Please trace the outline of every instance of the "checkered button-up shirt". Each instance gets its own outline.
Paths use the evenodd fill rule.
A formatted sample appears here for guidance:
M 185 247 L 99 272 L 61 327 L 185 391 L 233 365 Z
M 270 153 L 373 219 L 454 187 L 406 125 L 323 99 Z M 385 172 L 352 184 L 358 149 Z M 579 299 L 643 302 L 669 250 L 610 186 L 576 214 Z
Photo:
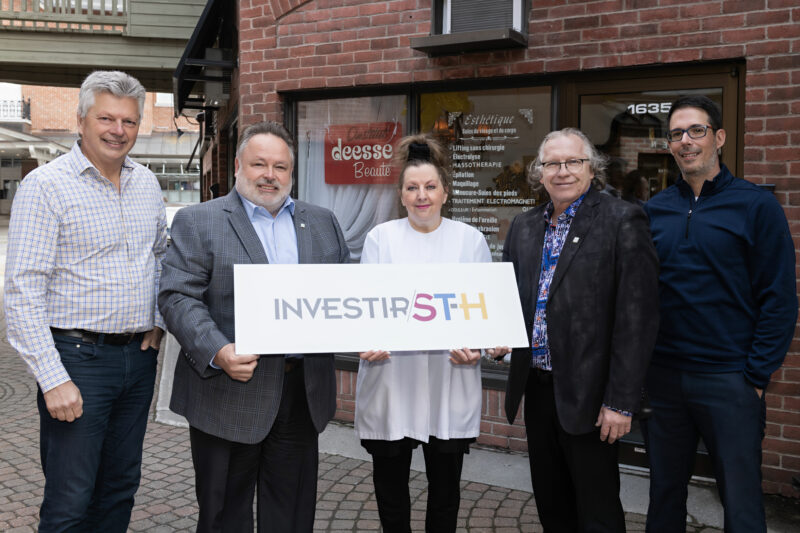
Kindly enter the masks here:
M 141 332 L 165 325 L 157 309 L 156 299 L 162 259 L 166 251 L 166 218 L 160 187 L 153 173 L 126 157 L 121 170 L 119 191 L 88 161 L 77 142 L 70 152 L 31 172 L 23 181 L 15 196 L 9 229 L 5 285 L 5 305 L 8 340 L 26 361 L 44 393 L 70 379 L 55 348 L 50 328 L 82 329 L 103 333 Z

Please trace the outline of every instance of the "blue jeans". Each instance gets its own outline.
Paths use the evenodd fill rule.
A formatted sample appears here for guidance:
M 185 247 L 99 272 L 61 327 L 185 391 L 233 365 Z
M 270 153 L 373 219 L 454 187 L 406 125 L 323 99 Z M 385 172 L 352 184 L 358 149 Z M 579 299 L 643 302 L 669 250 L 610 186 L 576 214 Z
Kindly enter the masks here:
M 85 344 L 73 338 L 54 335 L 55 345 L 72 380 L 79 389 L 83 400 L 83 415 L 73 422 L 65 422 L 52 418 L 48 412 L 41 391 L 37 395 L 40 418 L 41 461 L 45 477 L 44 497 L 40 512 L 39 532 L 125 532 L 129 522 L 135 494 L 140 481 L 142 449 L 149 409 L 153 395 L 157 356 L 156 349 L 140 350 L 140 340 L 123 346 Z
M 686 530 L 688 483 L 692 472 L 699 436 L 703 439 L 713 464 L 718 489 L 724 509 L 724 527 L 726 533 L 751 533 L 766 532 L 765 516 L 761 484 L 761 442 L 764 435 L 766 410 L 764 398 L 760 398 L 741 372 L 723 373 L 706 373 L 682 371 L 653 365 L 648 375 L 647 388 L 653 412 L 651 417 L 642 423 L 650 466 L 650 500 L 647 519 L 647 531 L 653 533 L 672 533 Z

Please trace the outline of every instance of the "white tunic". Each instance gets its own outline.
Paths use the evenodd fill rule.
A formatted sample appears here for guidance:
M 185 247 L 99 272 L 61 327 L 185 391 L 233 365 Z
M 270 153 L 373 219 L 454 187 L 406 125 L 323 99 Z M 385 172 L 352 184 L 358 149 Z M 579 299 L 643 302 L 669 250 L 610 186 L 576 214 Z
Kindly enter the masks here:
M 473 438 L 479 436 L 482 392 L 480 365 L 456 365 L 450 362 L 448 351 L 426 352 L 392 352 L 390 359 L 372 363 L 361 360 L 357 380 L 355 426 L 359 438 L 377 440 L 397 440 L 408 437 L 424 442 L 432 435 L 440 439 Z M 437 229 L 429 233 L 418 232 L 409 225 L 408 218 L 383 223 L 372 229 L 366 237 L 361 259 L 361 263 L 426 263 L 491 262 L 491 256 L 484 236 L 473 227 L 444 218 Z

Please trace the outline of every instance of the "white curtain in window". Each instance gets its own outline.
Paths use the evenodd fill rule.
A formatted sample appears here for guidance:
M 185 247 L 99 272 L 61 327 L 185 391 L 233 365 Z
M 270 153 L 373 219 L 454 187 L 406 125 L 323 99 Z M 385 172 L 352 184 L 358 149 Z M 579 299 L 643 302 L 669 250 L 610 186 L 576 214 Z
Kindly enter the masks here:
M 345 124 L 380 122 L 395 122 L 404 134 L 406 127 L 406 96 L 382 96 L 298 102 L 298 190 L 300 199 L 332 210 L 340 223 L 351 252 L 351 259 L 359 261 L 366 233 L 375 225 L 398 217 L 397 185 L 334 185 L 325 183 L 324 177 L 325 167 L 325 136 L 329 126 Z

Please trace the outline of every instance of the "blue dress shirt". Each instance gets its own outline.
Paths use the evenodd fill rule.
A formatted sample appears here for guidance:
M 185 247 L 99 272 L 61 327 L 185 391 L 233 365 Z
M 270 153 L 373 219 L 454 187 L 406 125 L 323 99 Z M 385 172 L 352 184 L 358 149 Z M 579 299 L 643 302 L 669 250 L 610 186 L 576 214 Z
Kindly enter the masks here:
M 255 230 L 261 242 L 270 264 L 299 264 L 296 232 L 293 220 L 295 205 L 294 200 L 288 196 L 275 217 L 264 208 L 256 205 L 239 194 L 249 219 Z

